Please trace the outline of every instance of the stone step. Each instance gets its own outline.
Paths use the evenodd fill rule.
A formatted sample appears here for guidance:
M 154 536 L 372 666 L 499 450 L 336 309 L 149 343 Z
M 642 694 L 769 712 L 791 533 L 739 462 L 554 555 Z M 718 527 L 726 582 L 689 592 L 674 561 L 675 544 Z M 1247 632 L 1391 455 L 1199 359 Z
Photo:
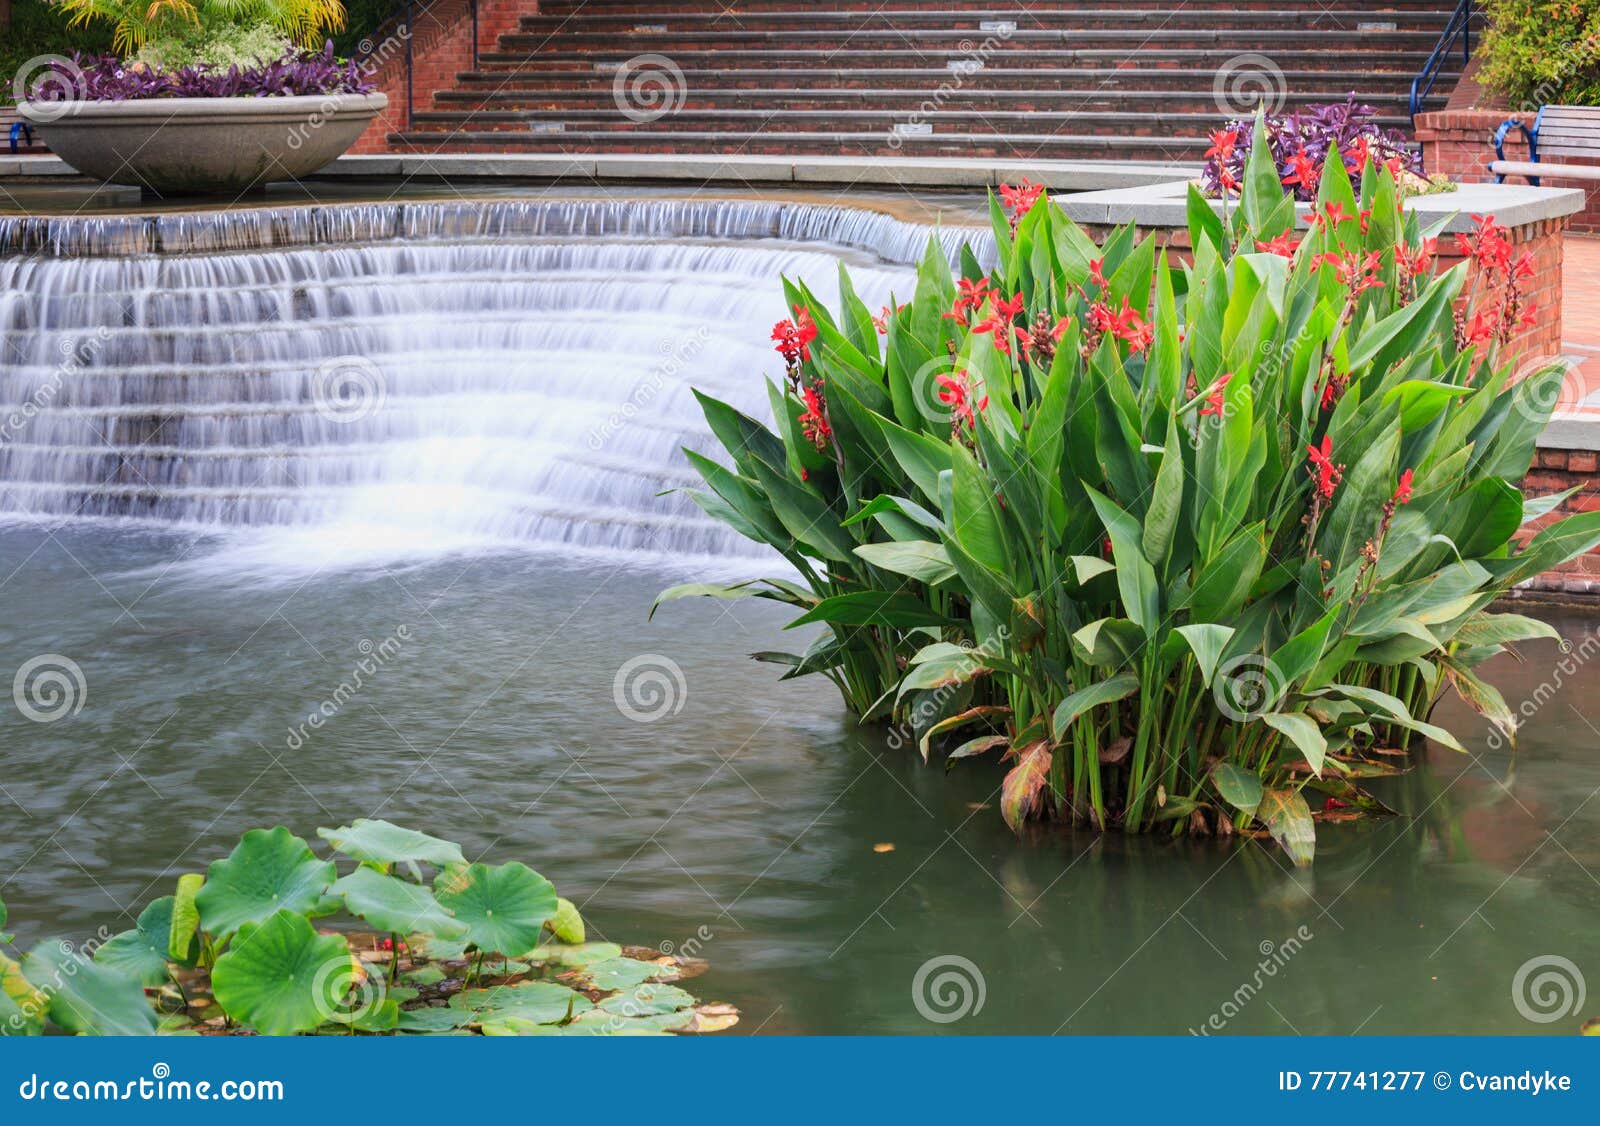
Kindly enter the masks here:
M 940 90 L 936 89 L 703 89 L 690 84 L 679 111 L 749 111 L 753 112 L 858 111 L 864 105 L 902 115 L 934 109 L 997 112 L 1088 112 L 1127 109 L 1132 95 L 1125 89 Z M 565 113 L 602 111 L 616 107 L 618 95 L 609 85 L 603 89 L 525 90 L 473 87 L 443 91 L 435 96 L 436 110 L 478 113 L 519 112 L 559 118 Z M 1219 95 L 1208 84 L 1202 89 L 1137 91 L 1138 104 L 1164 114 L 1216 114 L 1219 110 Z M 1300 106 L 1345 99 L 1349 89 L 1303 90 L 1295 87 L 1286 97 L 1268 102 L 1270 110 L 1288 112 Z M 1407 125 L 1408 95 L 1395 92 L 1367 96 L 1365 102 L 1393 120 Z M 1443 104 L 1444 96 L 1434 96 L 1429 104 Z M 1248 108 L 1241 102 L 1231 113 Z
M 1438 39 L 1438 30 L 1358 31 L 1352 28 L 1256 30 L 1248 33 L 1249 51 L 1242 51 L 1240 33 L 1234 28 L 1182 29 L 1114 27 L 1078 30 L 1019 29 L 1006 35 L 958 29 L 920 30 L 730 30 L 642 34 L 614 32 L 502 35 L 497 53 L 533 53 L 552 58 L 581 55 L 625 58 L 646 51 L 674 56 L 706 52 L 886 52 L 938 54 L 982 54 L 994 58 L 1070 49 L 1109 50 L 1125 54 L 1150 50 L 1225 49 L 1229 55 L 1253 53 L 1275 57 L 1279 51 L 1362 52 L 1420 52 L 1424 60 Z
M 588 4 L 570 14 L 522 15 L 519 30 L 539 34 L 590 33 L 654 34 L 704 30 L 754 30 L 772 28 L 783 30 L 894 28 L 898 29 L 959 28 L 977 32 L 982 24 L 1012 24 L 1015 31 L 1123 27 L 1188 29 L 1224 26 L 1239 30 L 1292 27 L 1318 29 L 1394 26 L 1398 28 L 1428 30 L 1438 36 L 1448 20 L 1449 12 L 1432 7 L 1398 11 L 1381 7 L 1346 8 L 1293 5 L 1242 11 L 1237 6 L 1123 8 L 1073 5 L 1059 8 L 1000 4 L 964 9 L 943 4 L 915 9 L 902 3 L 888 9 L 856 10 L 822 5 L 753 10 L 744 5 L 689 11 L 616 12 Z
M 786 97 L 845 90 L 869 99 L 873 93 L 970 95 L 976 96 L 1081 90 L 1141 97 L 1152 92 L 1212 90 L 1217 74 L 1184 67 L 1140 67 L 1118 68 L 986 68 L 961 74 L 958 86 L 948 68 L 858 68 L 680 69 L 689 96 L 761 96 Z M 502 91 L 548 97 L 611 94 L 618 78 L 615 70 L 533 70 L 508 66 L 460 73 L 457 78 L 460 91 Z M 1369 103 L 1379 95 L 1400 96 L 1409 89 L 1409 74 L 1374 91 L 1372 69 L 1360 70 L 1281 70 L 1282 87 L 1291 97 L 1313 101 L 1341 100 L 1353 90 Z M 1435 90 L 1447 91 L 1455 79 L 1455 70 L 1445 70 Z
M 583 0 L 542 0 L 539 14 L 559 18 L 584 15 L 630 15 L 658 20 L 676 15 L 728 13 L 737 17 L 765 12 L 791 12 L 802 10 L 797 0 Z M 938 11 L 991 11 L 1036 15 L 1092 9 L 1127 13 L 1157 11 L 1172 13 L 1174 5 L 1163 7 L 1152 0 L 1027 0 L 1023 3 L 1000 0 L 937 0 Z M 1454 0 L 1319 0 L 1317 7 L 1334 13 L 1374 9 L 1411 13 L 1430 12 L 1445 18 L 1457 7 Z M 1212 11 L 1229 13 L 1282 10 L 1286 0 L 1186 0 L 1178 7 L 1186 13 Z M 813 11 L 869 13 L 890 8 L 903 11 L 915 7 L 911 0 L 820 0 L 804 7 Z
M 1230 65 L 1236 69 L 1348 70 L 1356 59 L 1370 73 L 1389 73 L 1408 81 L 1427 60 L 1428 51 L 1346 52 L 1308 49 L 1280 50 L 1268 55 L 1240 51 L 1230 47 L 1189 48 L 1183 49 L 1147 47 L 1135 52 L 1139 66 L 1217 69 Z M 970 54 L 955 50 L 873 50 L 849 48 L 831 51 L 790 49 L 749 50 L 741 49 L 683 51 L 672 53 L 671 62 L 680 69 L 753 69 L 761 71 L 789 67 L 864 65 L 882 69 L 943 67 L 947 70 L 970 68 Z M 594 69 L 597 63 L 619 66 L 636 54 L 623 50 L 588 53 L 564 52 L 485 52 L 479 55 L 478 70 L 489 70 L 502 67 L 545 72 Z M 1003 58 L 988 60 L 981 69 L 998 66 L 1014 69 L 1041 69 L 1102 64 L 1114 67 L 1132 63 L 1133 53 L 1126 49 L 1041 49 L 1006 53 Z

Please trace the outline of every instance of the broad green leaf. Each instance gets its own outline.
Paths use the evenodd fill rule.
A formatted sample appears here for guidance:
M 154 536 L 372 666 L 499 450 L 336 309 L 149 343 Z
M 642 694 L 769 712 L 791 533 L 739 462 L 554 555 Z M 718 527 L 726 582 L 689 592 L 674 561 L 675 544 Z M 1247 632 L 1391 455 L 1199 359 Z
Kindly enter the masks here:
M 434 890 L 438 903 L 468 927 L 468 941 L 478 949 L 517 958 L 538 946 L 543 925 L 557 912 L 558 898 L 551 882 L 518 861 L 491 867 L 482 863 L 447 869 L 435 879 Z
M 358 819 L 350 825 L 335 829 L 318 828 L 318 835 L 337 851 L 361 862 L 387 867 L 399 863 L 427 863 L 440 868 L 465 862 L 460 846 L 452 842 L 381 820 Z
M 381 932 L 394 934 L 429 933 L 445 939 L 463 938 L 468 934 L 468 928 L 445 911 L 427 887 L 406 881 L 363 865 L 332 885 L 331 893 L 341 898 L 348 912 L 364 920 Z
M 913 628 L 921 626 L 942 626 L 950 624 L 950 619 L 932 608 L 922 598 L 894 591 L 863 591 L 824 598 L 808 611 L 787 624 L 786 629 L 819 622 L 848 626 L 883 626 L 899 628 Z
M 304 914 L 312 912 L 328 891 L 337 873 L 332 862 L 317 859 L 305 841 L 281 826 L 268 830 L 260 829 L 248 830 L 228 858 L 213 863 L 195 900 L 205 930 L 218 938 L 231 935 L 247 924 L 263 922 L 282 909 Z
M 204 885 L 205 877 L 198 873 L 185 873 L 178 878 L 175 892 L 166 954 L 170 960 L 187 964 L 192 957 L 199 940 L 200 914 L 195 901 L 198 894 Z
M 94 952 L 94 962 L 135 978 L 145 987 L 160 986 L 169 980 L 168 949 L 172 927 L 174 896 L 157 898 L 141 912 L 134 929 L 117 934 Z
M 1254 815 L 1262 800 L 1263 788 L 1257 776 L 1234 763 L 1223 761 L 1214 766 L 1211 774 L 1212 782 L 1223 799 L 1243 813 Z
M 488 988 L 463 990 L 450 998 L 449 1007 L 472 1012 L 474 1021 L 483 1023 L 510 1018 L 515 1018 L 541 1024 L 557 1022 L 595 1007 L 587 997 L 566 986 L 557 983 L 536 981 Z
M 1195 657 L 1201 673 L 1201 684 L 1207 688 L 1211 686 L 1222 653 L 1235 634 L 1235 630 L 1231 627 L 1212 623 L 1179 626 L 1175 632 L 1188 644 Z
M 24 956 L 21 969 L 28 983 L 48 998 L 49 1020 L 69 1032 L 95 1036 L 153 1035 L 157 1021 L 138 977 L 86 959 L 71 943 L 57 939 L 45 939 Z
M 1093 708 L 1125 698 L 1139 690 L 1139 678 L 1131 673 L 1123 673 L 1092 684 L 1069 695 L 1055 709 L 1052 720 L 1052 732 L 1057 740 L 1062 740 L 1073 722 Z
M 255 1028 L 263 1035 L 290 1035 L 315 1029 L 341 1011 L 350 990 L 365 981 L 365 972 L 341 937 L 317 934 L 307 917 L 283 909 L 243 932 L 217 961 L 212 973 L 213 996 L 231 1018 Z
M 1020 832 L 1022 824 L 1036 808 L 1047 780 L 1051 759 L 1051 748 L 1046 740 L 1038 740 L 1027 745 L 1019 751 L 1015 766 L 1003 778 L 1001 788 L 1001 813 L 1007 825 L 1015 832 Z
M 546 924 L 554 936 L 563 943 L 580 944 L 584 942 L 586 937 L 586 928 L 576 905 L 566 898 L 558 898 L 556 912 Z
M 930 585 L 941 583 L 955 576 L 957 572 L 942 544 L 923 541 L 896 542 L 863 544 L 855 548 L 855 554 L 874 566 L 898 574 L 902 574 Z
M 1289 738 L 1305 757 L 1313 772 L 1320 773 L 1328 748 L 1327 742 L 1321 730 L 1312 718 L 1302 713 L 1267 712 L 1261 717 L 1266 724 Z

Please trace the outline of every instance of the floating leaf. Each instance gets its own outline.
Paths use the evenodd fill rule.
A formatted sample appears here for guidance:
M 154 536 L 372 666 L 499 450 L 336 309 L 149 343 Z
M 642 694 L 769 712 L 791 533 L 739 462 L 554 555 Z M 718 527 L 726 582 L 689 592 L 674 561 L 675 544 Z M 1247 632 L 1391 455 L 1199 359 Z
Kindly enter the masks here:
M 398 826 L 383 820 L 357 819 L 350 825 L 335 829 L 318 828 L 317 833 L 337 851 L 362 862 L 388 867 L 398 863 L 427 863 L 439 868 L 464 864 L 465 860 L 459 845 L 424 833 Z
M 436 1034 L 455 1030 L 472 1019 L 470 1011 L 444 1006 L 400 1011 L 395 1027 L 398 1032 Z
M 205 930 L 219 937 L 231 935 L 247 923 L 259 923 L 284 910 L 306 915 L 317 908 L 337 875 L 332 862 L 317 859 L 306 842 L 282 826 L 269 830 L 248 830 L 228 858 L 211 864 L 205 884 L 194 898 Z
M 476 1014 L 473 1019 L 484 1023 L 507 1018 L 515 1018 L 536 1023 L 552 1023 L 567 1019 L 569 1015 L 584 1012 L 594 1007 L 594 1003 L 577 991 L 554 982 L 529 982 L 511 985 L 499 985 L 484 989 L 463 990 L 450 998 L 448 1006 Z
M 695 997 L 679 987 L 660 983 L 645 983 L 616 994 L 601 1001 L 598 1007 L 606 1012 L 617 1015 L 631 1017 L 667 1013 L 692 1007 L 695 1003 Z
M 289 1035 L 318 1028 L 337 1011 L 349 987 L 364 974 L 341 937 L 317 934 L 306 916 L 283 909 L 239 935 L 226 953 L 219 957 L 212 973 L 213 995 L 229 1016 L 250 1025 L 264 1035 Z
M 525 956 L 535 962 L 556 962 L 570 966 L 578 967 L 620 958 L 623 950 L 619 944 L 601 942 L 590 942 L 575 945 L 553 944 L 542 945 Z
M 592 988 L 606 991 L 632 988 L 652 979 L 672 973 L 671 969 L 662 966 L 625 957 L 591 964 L 582 969 L 583 980 Z
M 551 882 L 518 861 L 492 867 L 480 863 L 448 869 L 434 881 L 437 901 L 468 927 L 468 941 L 480 951 L 491 951 L 513 957 L 524 955 L 538 946 L 543 926 L 558 910 L 558 898 Z

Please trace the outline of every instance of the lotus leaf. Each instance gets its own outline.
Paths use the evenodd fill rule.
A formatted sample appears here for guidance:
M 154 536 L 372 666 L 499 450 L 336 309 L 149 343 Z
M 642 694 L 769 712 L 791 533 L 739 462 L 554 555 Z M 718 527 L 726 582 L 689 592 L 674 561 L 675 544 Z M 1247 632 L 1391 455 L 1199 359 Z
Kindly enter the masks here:
M 468 927 L 468 941 L 480 951 L 490 951 L 516 958 L 537 947 L 543 926 L 557 911 L 558 898 L 551 882 L 518 861 L 492 867 L 479 863 L 449 869 L 439 875 L 434 886 L 438 902 Z
M 383 931 L 395 934 L 423 931 L 445 939 L 458 938 L 467 935 L 467 927 L 450 916 L 439 904 L 429 889 L 363 866 L 333 884 L 332 892 L 342 898 L 346 910 Z
M 48 1015 L 53 1022 L 68 1031 L 91 1035 L 153 1035 L 157 1021 L 137 978 L 86 959 L 67 942 L 48 938 L 28 953 L 23 960 L 23 972 L 29 982 L 48 998 Z
M 205 885 L 195 896 L 204 929 L 219 937 L 232 935 L 247 923 L 258 923 L 283 910 L 304 914 L 317 910 L 336 875 L 333 863 L 317 859 L 306 842 L 281 826 L 270 830 L 253 829 L 245 834 L 228 858 L 211 864 Z
M 363 862 L 387 868 L 396 863 L 428 863 L 440 868 L 466 864 L 459 845 L 424 833 L 398 826 L 383 820 L 357 819 L 350 825 L 335 829 L 318 828 L 318 835 L 339 852 Z
M 317 1028 L 339 1010 L 349 986 L 361 979 L 362 971 L 351 955 L 343 937 L 317 934 L 307 917 L 283 909 L 240 934 L 228 951 L 217 960 L 212 976 L 213 995 L 229 1016 L 252 1026 L 265 1035 L 288 1035 Z

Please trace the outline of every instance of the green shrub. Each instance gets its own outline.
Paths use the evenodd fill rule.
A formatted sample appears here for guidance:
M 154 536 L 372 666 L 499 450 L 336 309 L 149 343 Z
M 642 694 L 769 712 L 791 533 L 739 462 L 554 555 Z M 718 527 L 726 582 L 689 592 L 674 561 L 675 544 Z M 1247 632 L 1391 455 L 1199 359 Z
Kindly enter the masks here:
M 69 14 L 41 0 L 14 0 L 12 27 L 0 33 L 0 106 L 14 103 L 14 83 L 28 62 L 46 55 L 68 56 L 76 49 L 87 53 L 100 53 L 110 49 L 111 35 L 109 28 L 69 28 Z
M 1518 110 L 1532 112 L 1545 103 L 1600 105 L 1600 0 L 1494 0 L 1488 5 L 1489 23 L 1479 48 L 1481 80 L 1485 86 L 1508 97 Z
M 214 21 L 186 26 L 169 35 L 147 41 L 135 56 L 136 60 L 162 70 L 174 70 L 188 65 L 207 64 L 221 68 L 236 66 L 246 70 L 279 59 L 293 44 L 280 32 L 264 24 L 250 26 Z
M 1512 586 L 1600 543 L 1600 512 L 1525 532 L 1562 497 L 1524 502 L 1519 490 L 1562 377 L 1553 367 L 1512 384 L 1501 351 L 1530 315 L 1520 291 L 1531 266 L 1488 219 L 1460 242 L 1473 263 L 1435 272 L 1432 234 L 1400 206 L 1391 171 L 1368 163 L 1354 185 L 1342 168 L 1323 178 L 1309 229 L 1295 231 L 1296 209 L 1271 161 L 1260 121 L 1239 204 L 1223 219 L 1193 190 L 1188 214 L 1193 263 L 1174 270 L 1152 240 L 1124 227 L 1099 246 L 1031 185 L 992 201 L 999 265 L 988 272 L 966 251 L 958 279 L 935 244 L 928 249 L 911 302 L 873 318 L 841 274 L 842 309 L 833 316 L 803 284 L 785 283 L 795 316 L 773 330 L 788 372 L 769 389 L 777 432 L 702 394 L 707 419 L 733 465 L 689 454 L 707 487 L 690 493 L 702 509 L 777 550 L 804 580 L 674 587 L 660 597 L 758 595 L 790 603 L 827 630 L 806 653 L 757 655 L 832 678 L 860 718 L 897 720 L 928 756 L 933 740 L 964 729 L 950 760 L 1002 750 L 1010 764 L 999 803 L 1008 824 L 1048 812 L 1118 829 L 1222 832 L 1262 825 L 1301 863 L 1315 844 L 1307 790 L 1349 807 L 1377 809 L 1358 781 L 1391 770 L 1393 747 L 1420 732 L 1459 750 L 1455 737 L 1425 720 L 1447 685 L 1511 736 L 1516 722 L 1501 696 L 1472 669 L 1512 641 L 1554 634 L 1544 623 L 1486 609 Z

